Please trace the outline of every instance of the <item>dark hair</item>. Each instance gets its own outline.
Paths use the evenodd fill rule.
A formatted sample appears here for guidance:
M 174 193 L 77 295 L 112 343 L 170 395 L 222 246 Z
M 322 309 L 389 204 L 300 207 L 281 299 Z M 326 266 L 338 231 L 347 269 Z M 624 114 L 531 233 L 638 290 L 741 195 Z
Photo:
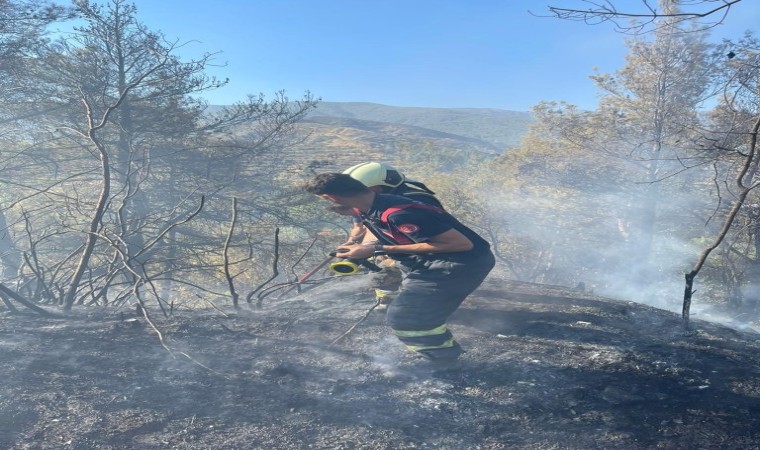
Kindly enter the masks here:
M 364 184 L 348 175 L 340 173 L 326 173 L 318 175 L 304 185 L 304 189 L 309 193 L 316 195 L 324 195 L 324 194 L 349 197 L 371 192 Z

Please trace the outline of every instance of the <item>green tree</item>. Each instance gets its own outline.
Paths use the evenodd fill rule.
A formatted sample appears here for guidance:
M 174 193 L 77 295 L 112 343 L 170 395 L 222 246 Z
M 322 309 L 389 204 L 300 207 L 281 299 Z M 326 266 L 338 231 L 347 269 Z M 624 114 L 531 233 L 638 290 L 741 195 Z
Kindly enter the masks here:
M 700 104 L 708 94 L 710 66 L 702 33 L 685 33 L 667 23 L 661 23 L 651 42 L 630 40 L 626 66 L 615 74 L 593 77 L 605 94 L 600 103 L 599 114 L 612 123 L 612 127 L 619 137 L 616 141 L 620 155 L 637 167 L 635 178 L 623 181 L 643 187 L 631 189 L 635 196 L 631 201 L 637 206 L 626 210 L 631 214 L 624 220 L 629 223 L 632 236 L 630 243 L 645 258 L 638 279 L 643 281 L 651 278 L 653 271 L 651 258 L 653 238 L 656 234 L 657 205 L 660 201 L 662 180 L 683 169 L 683 162 L 691 163 L 691 152 L 679 144 L 685 140 L 688 132 L 698 124 L 697 112 Z
M 561 143 L 596 154 L 602 166 L 615 167 L 610 183 L 599 185 L 599 192 L 604 192 L 611 202 L 606 212 L 614 216 L 614 228 L 623 241 L 616 250 L 629 256 L 628 260 L 619 260 L 619 268 L 633 284 L 652 284 L 663 271 L 658 260 L 667 244 L 674 222 L 686 212 L 671 208 L 680 194 L 679 185 L 683 180 L 678 176 L 689 168 L 703 163 L 703 153 L 691 145 L 694 132 L 701 125 L 698 111 L 701 103 L 710 93 L 714 63 L 711 59 L 703 33 L 683 29 L 665 17 L 652 35 L 628 40 L 629 53 L 624 67 L 612 74 L 597 75 L 592 77 L 603 93 L 596 111 L 580 111 L 567 105 L 540 104 L 535 113 L 544 130 L 555 129 Z M 662 6 L 673 15 L 677 13 L 672 3 L 665 1 Z

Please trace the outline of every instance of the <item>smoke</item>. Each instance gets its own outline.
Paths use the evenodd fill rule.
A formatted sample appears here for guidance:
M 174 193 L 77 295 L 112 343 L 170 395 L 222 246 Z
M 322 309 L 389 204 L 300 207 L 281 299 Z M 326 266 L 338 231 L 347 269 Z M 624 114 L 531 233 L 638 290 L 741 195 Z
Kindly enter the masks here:
M 321 280 L 320 284 L 312 288 L 307 282 L 304 286 L 305 291 L 298 295 L 282 300 L 277 300 L 284 302 L 304 302 L 309 304 L 318 309 L 345 306 L 345 302 L 354 299 L 358 296 L 362 296 L 362 293 L 366 293 L 365 298 L 369 298 L 369 287 L 366 273 L 360 272 L 354 275 L 338 276 L 332 276 L 326 278 L 316 275 L 312 278 Z
M 713 200 L 705 193 L 682 188 L 676 181 L 651 190 L 646 186 L 622 182 L 616 188 L 607 181 L 574 179 L 570 185 L 584 187 L 578 190 L 567 186 L 565 178 L 561 187 L 535 185 L 526 189 L 494 190 L 487 193 L 492 208 L 490 220 L 501 223 L 506 232 L 501 237 L 501 251 L 515 270 L 513 276 L 529 282 L 566 286 L 570 288 L 581 286 L 597 295 L 644 304 L 678 313 L 682 310 L 685 281 L 684 275 L 691 270 L 704 247 L 715 235 L 721 216 L 705 227 Z M 758 319 L 748 314 L 732 313 L 725 308 L 725 301 L 715 302 L 716 282 L 703 271 L 698 278 L 691 313 L 692 317 L 715 322 L 742 329 L 753 329 L 752 321 Z M 651 210 L 652 221 L 646 221 Z

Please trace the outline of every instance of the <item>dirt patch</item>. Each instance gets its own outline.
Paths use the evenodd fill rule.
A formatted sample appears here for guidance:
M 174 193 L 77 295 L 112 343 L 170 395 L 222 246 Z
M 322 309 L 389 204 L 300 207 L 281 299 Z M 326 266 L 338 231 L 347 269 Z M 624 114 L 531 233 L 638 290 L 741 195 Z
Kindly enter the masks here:
M 728 449 L 760 448 L 760 351 L 756 335 L 698 321 L 692 335 L 682 333 L 678 316 L 662 310 L 555 289 L 489 284 L 474 294 L 452 318 L 452 329 L 467 351 L 459 371 L 437 373 L 408 354 L 383 325 L 383 312 L 374 312 L 349 335 L 331 347 L 329 343 L 361 319 L 372 303 L 359 279 L 333 282 L 297 299 L 267 302 L 262 310 L 223 310 L 182 311 L 167 319 L 156 319 L 174 356 L 161 347 L 153 330 L 130 312 L 82 309 L 66 320 L 4 315 L 0 319 L 0 418 L 0 448 L 27 449 L 283 449 L 306 448 L 341 449 Z

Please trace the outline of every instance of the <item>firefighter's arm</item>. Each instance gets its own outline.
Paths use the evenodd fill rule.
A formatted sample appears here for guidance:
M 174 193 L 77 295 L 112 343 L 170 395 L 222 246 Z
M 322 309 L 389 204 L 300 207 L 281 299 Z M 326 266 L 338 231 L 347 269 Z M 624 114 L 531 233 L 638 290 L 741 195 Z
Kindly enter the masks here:
M 473 243 L 465 236 L 460 232 L 452 228 L 431 238 L 424 242 L 408 244 L 392 245 L 386 245 L 378 244 L 373 246 L 361 245 L 353 245 L 343 246 L 339 247 L 348 251 L 342 255 L 353 258 L 367 258 L 378 252 L 412 254 L 435 253 L 453 253 L 469 251 L 474 247 Z
M 394 245 L 385 245 L 379 246 L 374 250 L 389 253 L 415 254 L 420 253 L 450 253 L 465 252 L 472 249 L 474 245 L 467 237 L 457 230 L 453 228 L 430 238 L 424 242 L 408 244 Z
M 366 228 L 362 223 L 360 218 L 354 214 L 357 212 L 352 208 L 344 206 L 336 206 L 334 205 L 327 208 L 328 210 L 344 216 L 352 216 L 352 226 L 347 241 L 342 245 L 347 245 L 364 242 L 367 232 Z
M 354 217 L 353 223 L 347 241 L 342 245 L 363 244 L 367 245 L 376 243 L 378 239 L 367 227 L 362 224 L 361 220 Z
M 354 244 L 363 242 L 364 238 L 367 233 L 366 227 L 360 222 L 354 221 L 347 240 L 346 244 Z

